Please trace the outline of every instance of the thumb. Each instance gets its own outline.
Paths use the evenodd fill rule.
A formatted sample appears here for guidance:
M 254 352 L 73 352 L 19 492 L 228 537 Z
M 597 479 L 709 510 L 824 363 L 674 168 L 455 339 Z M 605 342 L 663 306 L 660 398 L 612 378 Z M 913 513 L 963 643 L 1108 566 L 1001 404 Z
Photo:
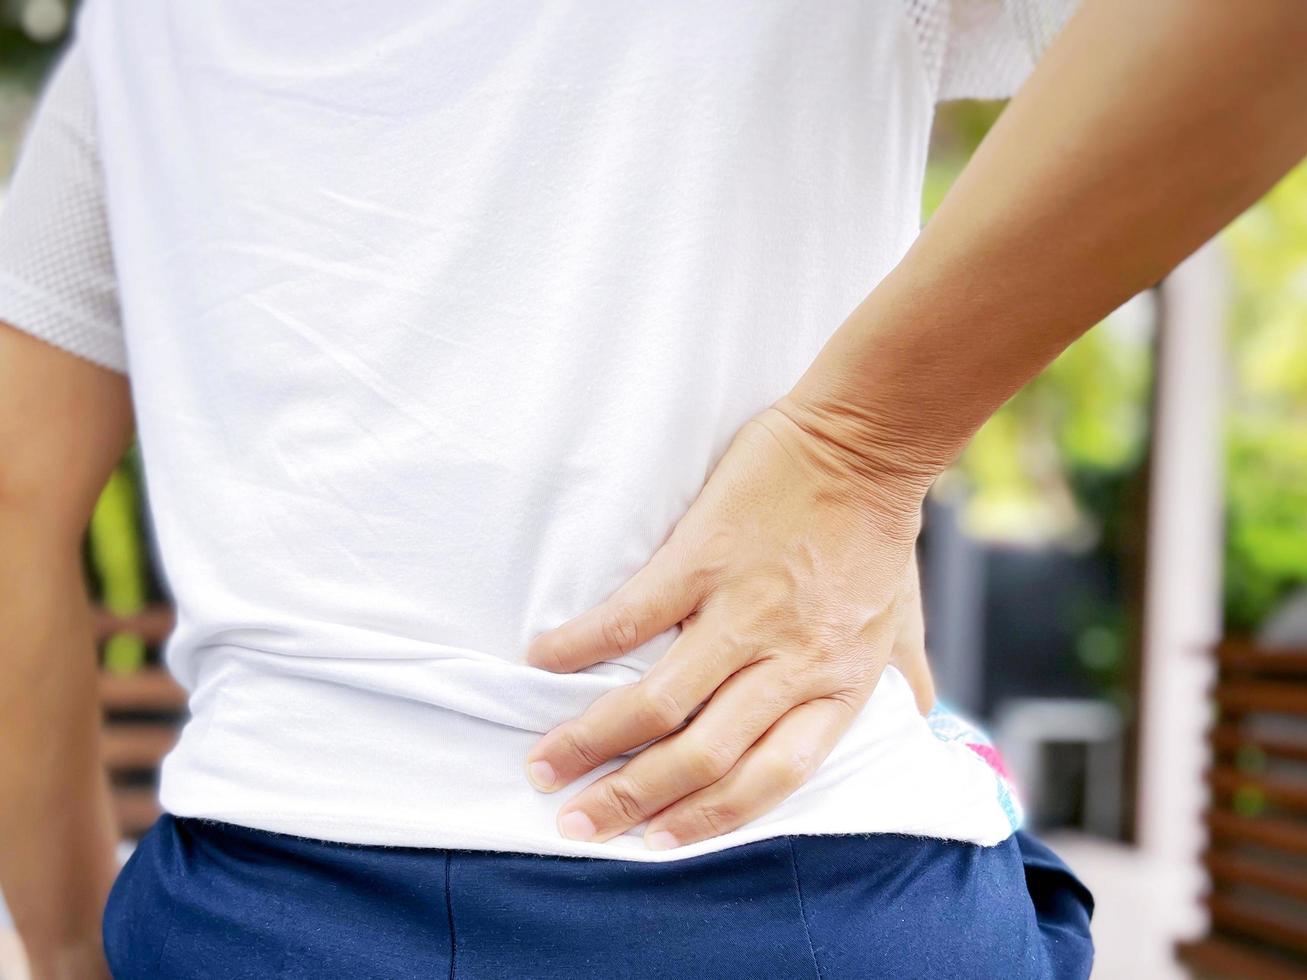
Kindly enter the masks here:
M 688 617 L 698 605 L 700 595 L 678 549 L 669 541 L 660 548 L 649 562 L 604 602 L 533 639 L 524 658 L 528 665 L 555 672 L 570 672 L 629 652 Z
M 924 715 L 929 713 L 935 702 L 935 688 L 926 652 L 924 619 L 915 549 L 906 570 L 899 597 L 902 609 L 891 655 L 891 663 L 903 674 L 913 693 L 919 712 Z

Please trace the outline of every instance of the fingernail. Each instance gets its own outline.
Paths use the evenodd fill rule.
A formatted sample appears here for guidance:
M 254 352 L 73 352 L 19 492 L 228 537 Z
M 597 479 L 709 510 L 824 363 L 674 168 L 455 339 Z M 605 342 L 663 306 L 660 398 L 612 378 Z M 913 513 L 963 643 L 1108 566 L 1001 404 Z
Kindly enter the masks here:
M 674 848 L 679 846 L 679 842 L 673 834 L 667 831 L 659 830 L 645 836 L 645 843 L 647 848 L 653 850 L 661 850 Z
M 552 788 L 557 778 L 555 770 L 547 761 L 538 760 L 528 764 L 527 771 L 529 780 L 540 790 L 548 790 Z
M 570 839 L 579 840 L 590 840 L 595 836 L 596 830 L 595 826 L 588 816 L 582 811 L 572 811 L 561 816 L 559 820 L 559 827 L 562 835 Z

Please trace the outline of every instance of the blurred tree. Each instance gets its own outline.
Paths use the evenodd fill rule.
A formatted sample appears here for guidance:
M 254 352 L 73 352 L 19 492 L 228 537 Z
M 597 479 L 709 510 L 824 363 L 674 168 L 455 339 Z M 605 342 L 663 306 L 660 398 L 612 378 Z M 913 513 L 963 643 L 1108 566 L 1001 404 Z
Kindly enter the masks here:
M 140 611 L 146 604 L 150 576 L 145 538 L 138 519 L 140 510 L 138 446 L 134 443 L 112 474 L 95 507 L 86 537 L 87 555 L 103 607 L 114 614 L 126 616 Z M 146 649 L 143 639 L 133 634 L 124 633 L 111 636 L 106 642 L 103 653 L 105 666 L 116 673 L 128 673 L 145 665 Z
M 30 109 L 33 93 L 46 73 L 65 34 L 72 7 L 61 0 L 0 0 L 0 176 L 11 170 L 20 131 Z
M 1227 499 L 1226 606 L 1227 628 L 1238 631 L 1253 631 L 1291 590 L 1307 586 L 1307 164 L 1302 164 L 1227 230 L 1224 237 L 1233 260 L 1235 297 L 1230 319 L 1230 409 L 1227 432 Z
M 1153 342 L 1147 321 L 1122 312 L 1083 336 L 1038 377 L 1008 402 L 978 433 L 949 476 L 949 483 L 965 485 L 964 519 L 969 530 L 980 537 L 1035 543 L 1054 542 L 1082 548 L 1092 546 L 1110 519 L 1111 493 L 1102 500 L 1104 484 L 1137 468 L 1146 453 Z M 929 217 L 1002 109 L 1002 102 L 956 102 L 939 107 L 923 199 L 924 216 Z

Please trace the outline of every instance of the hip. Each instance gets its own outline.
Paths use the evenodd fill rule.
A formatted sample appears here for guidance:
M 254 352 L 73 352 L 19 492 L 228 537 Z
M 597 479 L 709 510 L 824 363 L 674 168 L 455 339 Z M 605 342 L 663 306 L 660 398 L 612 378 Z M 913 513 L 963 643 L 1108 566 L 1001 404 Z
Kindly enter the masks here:
M 888 834 L 785 835 L 668 862 L 646 862 L 513 852 L 341 844 L 165 814 L 143 839 L 115 882 L 104 916 L 104 939 L 115 978 L 353 977 L 557 978 L 682 976 L 783 978 L 924 977 L 1087 977 L 1093 949 L 1087 931 L 1093 900 L 1072 872 L 1042 844 L 1020 831 L 992 848 L 961 841 Z

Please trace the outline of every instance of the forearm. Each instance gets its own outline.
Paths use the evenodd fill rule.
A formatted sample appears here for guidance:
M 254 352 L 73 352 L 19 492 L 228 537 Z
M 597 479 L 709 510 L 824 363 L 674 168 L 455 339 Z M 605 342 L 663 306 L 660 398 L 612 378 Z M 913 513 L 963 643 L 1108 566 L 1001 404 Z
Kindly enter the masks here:
M 30 954 L 36 977 L 96 975 L 103 968 L 99 940 L 100 915 L 116 869 L 114 854 L 115 835 L 100 758 L 97 674 L 76 538 L 51 533 L 29 513 L 5 504 L 0 505 L 0 536 L 6 560 L 0 564 L 0 665 L 5 677 L 0 689 L 0 864 L 0 887 Z
M 1307 5 L 1298 0 L 1261 0 L 1243 5 L 1221 0 L 1087 0 L 1001 117 L 907 256 L 839 329 L 781 406 L 847 450 L 855 465 L 919 493 L 960 450 L 984 420 L 1073 340 L 1130 296 L 1149 286 L 1254 201 L 1307 152 Z

